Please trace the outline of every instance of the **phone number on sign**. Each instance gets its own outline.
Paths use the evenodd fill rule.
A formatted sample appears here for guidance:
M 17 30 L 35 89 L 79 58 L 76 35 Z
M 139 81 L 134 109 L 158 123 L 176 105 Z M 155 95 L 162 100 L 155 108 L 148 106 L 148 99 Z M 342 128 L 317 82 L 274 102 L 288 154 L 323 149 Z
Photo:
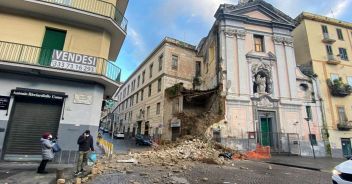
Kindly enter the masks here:
M 72 63 L 59 61 L 52 61 L 51 63 L 51 67 L 64 69 L 78 71 L 85 72 L 96 73 L 96 67 L 92 66 L 88 66 L 79 64 Z

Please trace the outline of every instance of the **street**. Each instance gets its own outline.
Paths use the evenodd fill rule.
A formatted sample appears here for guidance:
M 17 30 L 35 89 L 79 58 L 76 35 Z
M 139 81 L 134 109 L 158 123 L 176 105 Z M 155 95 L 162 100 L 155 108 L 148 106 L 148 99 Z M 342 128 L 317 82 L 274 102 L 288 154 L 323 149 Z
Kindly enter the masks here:
M 130 152 L 136 152 L 145 151 L 151 149 L 150 147 L 146 146 L 139 146 L 135 144 L 135 140 L 133 138 L 117 139 L 112 139 L 112 137 L 107 133 L 102 134 L 104 139 L 108 141 L 113 143 L 114 147 L 114 153 L 121 154 L 127 154 Z
M 133 184 L 172 183 L 197 184 L 197 183 L 224 184 L 226 183 L 231 184 L 237 183 L 238 184 L 276 184 L 287 183 L 298 184 L 296 183 L 305 184 L 326 184 L 331 183 L 331 174 L 327 172 L 321 172 L 276 165 L 271 165 L 272 169 L 269 169 L 269 164 L 252 161 L 235 161 L 233 166 L 222 166 L 199 163 L 194 163 L 194 165 L 184 170 L 169 170 L 167 166 L 163 167 L 133 166 L 130 171 L 114 172 L 99 176 L 94 180 L 89 183 L 94 184 L 104 184 L 108 183 L 115 184 Z

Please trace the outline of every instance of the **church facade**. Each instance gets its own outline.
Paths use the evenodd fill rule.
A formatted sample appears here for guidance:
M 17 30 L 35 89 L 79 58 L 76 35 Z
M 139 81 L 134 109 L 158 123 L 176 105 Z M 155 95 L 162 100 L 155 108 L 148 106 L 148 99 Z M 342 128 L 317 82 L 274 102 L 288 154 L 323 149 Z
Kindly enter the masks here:
M 238 5 L 222 4 L 218 9 L 215 15 L 216 20 L 208 36 L 203 39 L 198 47 L 198 52 L 204 59 L 202 65 L 201 83 L 197 88 L 203 90 L 212 89 L 219 86 L 224 102 L 225 119 L 213 125 L 208 131 L 220 137 L 223 144 L 242 150 L 248 150 L 255 149 L 256 145 L 270 146 L 272 152 L 294 154 L 306 156 L 313 156 L 313 149 L 316 156 L 325 156 L 325 144 L 321 134 L 322 124 L 321 105 L 315 92 L 317 88 L 315 78 L 304 76 L 297 66 L 294 53 L 293 40 L 291 33 L 295 26 L 293 19 L 263 0 L 242 0 Z

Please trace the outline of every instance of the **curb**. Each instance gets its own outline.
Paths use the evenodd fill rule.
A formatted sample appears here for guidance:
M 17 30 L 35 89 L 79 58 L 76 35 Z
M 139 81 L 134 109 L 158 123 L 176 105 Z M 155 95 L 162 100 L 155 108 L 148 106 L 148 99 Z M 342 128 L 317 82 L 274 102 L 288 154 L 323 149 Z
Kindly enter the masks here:
M 294 165 L 292 164 L 282 163 L 267 161 L 264 163 L 267 163 L 275 165 L 287 166 L 288 167 L 299 168 L 309 170 L 323 172 L 327 172 L 322 170 L 322 169 L 310 167 L 304 166 Z

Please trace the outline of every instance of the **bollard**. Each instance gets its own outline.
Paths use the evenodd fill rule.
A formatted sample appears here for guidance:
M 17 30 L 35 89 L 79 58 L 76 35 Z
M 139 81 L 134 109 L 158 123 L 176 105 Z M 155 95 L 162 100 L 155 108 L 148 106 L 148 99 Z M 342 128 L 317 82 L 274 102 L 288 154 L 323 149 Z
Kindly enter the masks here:
M 64 169 L 57 169 L 56 172 L 56 180 L 63 179 L 64 179 Z

